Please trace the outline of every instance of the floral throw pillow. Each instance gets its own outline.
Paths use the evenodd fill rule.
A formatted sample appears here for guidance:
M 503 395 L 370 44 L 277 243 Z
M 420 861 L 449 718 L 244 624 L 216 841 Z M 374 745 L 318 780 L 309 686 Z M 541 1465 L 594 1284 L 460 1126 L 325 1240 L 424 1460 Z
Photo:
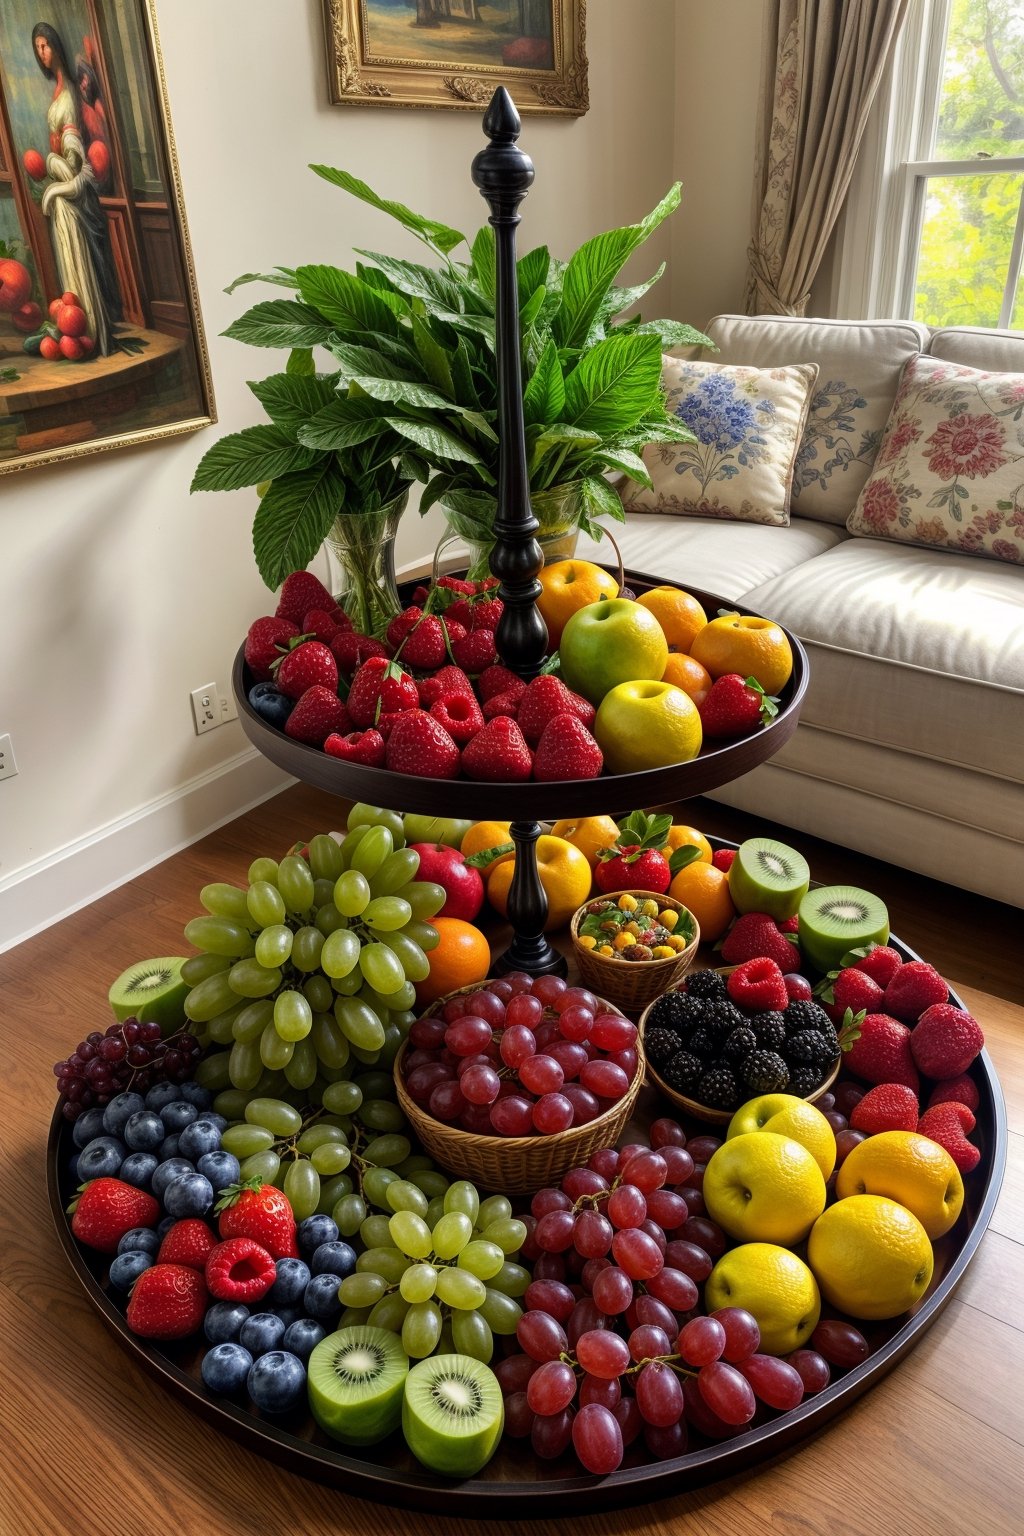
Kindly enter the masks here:
M 629 510 L 723 518 L 781 526 L 787 526 L 794 468 L 819 368 L 811 364 L 766 368 L 714 364 L 666 356 L 662 366 L 668 408 L 694 434 L 694 442 L 649 445 L 643 455 L 653 486 L 632 488 L 624 503 Z
M 989 372 L 924 355 L 910 360 L 905 367 L 875 465 L 846 524 L 850 533 L 951 550 L 1024 565 L 1024 374 Z

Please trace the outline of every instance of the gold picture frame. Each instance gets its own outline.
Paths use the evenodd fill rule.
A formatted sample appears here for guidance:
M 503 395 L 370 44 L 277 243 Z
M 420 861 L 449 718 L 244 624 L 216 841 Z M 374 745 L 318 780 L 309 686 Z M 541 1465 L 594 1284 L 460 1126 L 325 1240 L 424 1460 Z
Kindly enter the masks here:
M 0 475 L 200 430 L 217 417 L 153 0 L 5 0 L 0 10 Z M 5 270 L 17 287 L 32 278 L 27 303 L 14 311 L 1 283 Z M 67 327 L 81 337 L 77 349 L 67 342 Z M 64 196 L 60 183 L 76 188 Z
M 507 85 L 520 112 L 580 117 L 589 107 L 586 43 L 586 0 L 323 0 L 331 103 L 383 107 L 415 107 L 481 111 L 498 85 Z

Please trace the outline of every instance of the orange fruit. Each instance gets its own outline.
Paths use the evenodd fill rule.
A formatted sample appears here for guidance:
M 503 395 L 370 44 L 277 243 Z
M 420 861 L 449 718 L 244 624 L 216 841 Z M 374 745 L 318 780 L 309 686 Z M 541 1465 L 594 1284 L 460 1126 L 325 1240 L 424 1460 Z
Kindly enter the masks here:
M 714 942 L 723 934 L 735 915 L 735 909 L 729 891 L 728 875 L 710 863 L 697 860 L 684 867 L 673 879 L 669 894 L 684 904 L 692 913 L 700 927 L 702 942 Z
M 711 689 L 712 678 L 706 669 L 691 656 L 677 651 L 671 651 L 661 680 L 673 684 L 687 694 L 698 707 Z
M 574 912 L 589 898 L 592 882 L 591 867 L 581 850 L 562 838 L 551 835 L 542 835 L 537 842 L 537 859 L 541 883 L 548 897 L 549 909 L 544 931 L 552 931 L 567 925 Z M 487 898 L 502 916 L 507 916 L 507 901 L 515 866 L 514 859 L 495 867 L 487 880 Z
M 683 651 L 689 651 L 694 637 L 708 623 L 706 614 L 701 604 L 688 593 L 680 589 L 667 585 L 654 588 L 638 597 L 637 602 L 648 609 L 658 621 L 664 632 L 669 645 Z M 674 677 L 665 679 L 669 681 L 675 681 Z
M 591 817 L 563 819 L 556 822 L 552 828 L 552 836 L 562 838 L 574 845 L 584 854 L 593 871 L 598 861 L 597 856 L 600 851 L 613 845 L 618 840 L 619 830 L 614 819 L 606 814 Z
M 417 1003 L 421 1008 L 450 992 L 486 979 L 490 969 L 490 946 L 484 934 L 471 923 L 455 918 L 435 917 L 429 921 L 440 933 L 440 942 L 427 956 L 430 963 L 430 972 L 427 978 L 416 986 Z
M 696 862 L 711 863 L 713 850 L 707 838 L 695 828 L 684 824 L 673 824 L 669 829 L 663 849 L 667 856 L 678 848 L 695 844 L 700 850 L 699 858 Z
M 689 652 L 714 678 L 730 673 L 755 677 L 767 694 L 778 694 L 793 672 L 793 655 L 788 639 L 779 625 L 767 619 L 734 613 L 710 621 L 695 637 Z
M 510 832 L 510 821 L 481 821 L 473 823 L 464 836 L 460 845 L 460 852 L 466 857 L 494 848 L 511 841 Z M 514 858 L 514 853 L 510 850 L 482 868 L 481 872 L 486 877 L 487 873 L 501 863 Z
M 566 622 L 580 609 L 600 601 L 602 596 L 613 599 L 618 597 L 619 589 L 617 580 L 598 565 L 582 560 L 564 559 L 545 566 L 539 576 L 542 592 L 536 603 L 548 627 L 551 649 L 557 646 Z

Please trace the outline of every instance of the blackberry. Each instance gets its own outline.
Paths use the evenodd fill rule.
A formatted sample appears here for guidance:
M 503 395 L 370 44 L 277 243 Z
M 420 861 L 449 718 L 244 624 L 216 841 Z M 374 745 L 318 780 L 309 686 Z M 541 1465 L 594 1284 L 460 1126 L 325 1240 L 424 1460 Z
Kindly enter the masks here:
M 820 1075 L 824 1076 L 824 1069 L 832 1064 L 835 1059 L 838 1048 L 834 1033 L 831 1040 L 813 1029 L 804 1029 L 790 1036 L 785 1043 L 785 1055 L 788 1061 L 796 1066 L 808 1065 L 822 1070 Z
M 791 1074 L 788 1091 L 802 1098 L 806 1098 L 820 1087 L 825 1075 L 814 1066 L 801 1066 Z
M 684 1035 L 696 1027 L 703 1021 L 705 1014 L 705 1005 L 701 1000 L 688 998 L 685 994 L 677 991 L 669 991 L 656 1000 L 648 1017 L 648 1026 L 653 1025 L 674 1030 L 679 1035 Z
M 783 1058 L 775 1051 L 764 1049 L 758 1049 L 748 1056 L 743 1064 L 740 1075 L 746 1088 L 756 1094 L 779 1092 L 787 1088 L 789 1081 L 789 1071 Z
M 722 1055 L 724 1062 L 730 1066 L 739 1066 L 758 1046 L 757 1038 L 750 1026 L 741 1026 L 730 1033 L 722 1049 Z
M 644 1035 L 644 1046 L 647 1057 L 656 1070 L 660 1070 L 680 1049 L 679 1037 L 671 1030 L 662 1027 L 646 1028 Z
M 717 1109 L 728 1110 L 736 1108 L 740 1101 L 740 1093 L 735 1077 L 729 1068 L 721 1065 L 717 1065 L 704 1072 L 699 1081 L 695 1095 L 701 1104 Z
M 667 1064 L 661 1074 L 666 1084 L 676 1091 L 692 1097 L 705 1070 L 705 1065 L 700 1059 L 686 1051 L 677 1051 Z
M 786 1008 L 782 1016 L 788 1033 L 793 1034 L 808 1030 L 814 1030 L 827 1036 L 835 1036 L 835 1027 L 825 1009 L 813 1000 L 793 1000 Z
M 686 1048 L 691 1054 L 707 1061 L 717 1057 L 719 1048 L 718 1044 L 709 1031 L 703 1028 L 697 1028 L 690 1037 Z
M 775 1011 L 765 1011 L 753 1015 L 747 1022 L 754 1032 L 761 1048 L 768 1051 L 778 1051 L 783 1045 L 786 1038 L 786 1026 L 782 1013 Z
M 743 1026 L 748 1022 L 748 1018 L 736 1004 L 726 997 L 712 1002 L 709 1006 L 709 1018 L 719 1027 L 729 1033 L 734 1029 Z
M 725 978 L 713 970 L 701 970 L 688 975 L 686 983 L 686 991 L 689 996 L 708 1000 L 725 999 L 727 995 Z

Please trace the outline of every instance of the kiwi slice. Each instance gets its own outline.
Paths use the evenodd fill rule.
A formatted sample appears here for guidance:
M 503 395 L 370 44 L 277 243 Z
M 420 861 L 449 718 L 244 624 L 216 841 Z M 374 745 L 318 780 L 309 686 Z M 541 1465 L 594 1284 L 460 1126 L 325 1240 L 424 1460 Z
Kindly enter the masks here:
M 362 1325 L 343 1328 L 320 1341 L 312 1351 L 307 1365 L 310 1408 L 316 1421 L 331 1436 L 346 1444 L 363 1445 L 375 1443 L 397 1428 L 402 1418 L 403 1392 L 410 1364 L 397 1335 L 381 1328 Z
M 787 845 L 768 837 L 756 837 L 741 843 L 729 872 L 729 889 L 734 904 L 740 913 L 763 912 L 781 921 L 796 913 L 809 887 L 810 872 L 807 862 L 801 854 Z
M 160 957 L 137 962 L 118 977 L 109 988 L 109 1003 L 119 1022 L 135 1016 L 142 1022 L 158 1021 L 165 1035 L 175 1032 L 185 1024 L 184 1000 L 191 987 L 182 979 L 181 968 L 185 963 L 185 957 Z
M 823 974 L 837 967 L 846 953 L 852 949 L 873 944 L 885 945 L 890 933 L 887 907 L 878 897 L 862 889 L 843 885 L 818 887 L 805 895 L 799 904 L 799 944 L 805 959 Z
M 504 1405 L 499 1383 L 490 1368 L 474 1358 L 460 1354 L 430 1356 L 411 1369 L 406 1380 L 402 1412 L 402 1427 L 409 1448 L 423 1465 L 445 1475 L 467 1477 L 476 1474 L 492 1456 L 501 1437 L 504 1421 Z

